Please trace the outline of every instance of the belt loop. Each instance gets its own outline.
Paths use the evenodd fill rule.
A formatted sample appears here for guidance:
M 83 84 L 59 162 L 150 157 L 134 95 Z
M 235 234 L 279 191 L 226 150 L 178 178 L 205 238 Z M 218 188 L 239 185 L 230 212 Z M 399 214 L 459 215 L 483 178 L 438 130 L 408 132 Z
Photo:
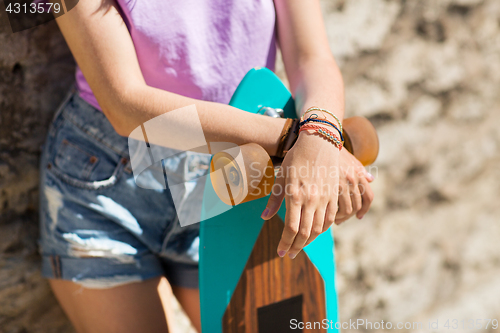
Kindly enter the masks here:
M 65 108 L 65 107 L 71 98 L 76 92 L 76 86 L 73 84 L 71 88 L 68 92 L 63 100 L 54 114 L 53 119 L 53 121 L 62 113 Z
M 58 274 L 58 278 L 62 278 L 61 264 L 61 260 L 59 256 L 54 257 L 56 258 L 56 266 Z
M 50 260 L 52 269 L 53 275 L 55 279 L 59 279 L 62 278 L 61 265 L 61 261 L 59 256 L 50 256 Z

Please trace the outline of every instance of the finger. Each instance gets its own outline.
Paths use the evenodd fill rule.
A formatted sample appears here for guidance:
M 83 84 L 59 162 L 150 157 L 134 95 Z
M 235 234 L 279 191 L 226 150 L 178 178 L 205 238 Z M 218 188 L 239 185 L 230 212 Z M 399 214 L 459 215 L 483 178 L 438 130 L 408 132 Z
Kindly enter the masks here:
M 362 205 L 361 209 L 357 212 L 357 216 L 359 219 L 363 218 L 363 217 L 368 211 L 374 198 L 374 194 L 369 184 L 366 182 L 361 181 L 359 185 L 360 192 L 362 196 Z
M 335 224 L 338 225 L 339 225 L 344 222 L 348 220 L 351 216 L 348 216 L 343 218 L 337 219 L 335 220 Z
M 291 246 L 288 252 L 289 257 L 293 260 L 296 256 L 304 246 L 310 236 L 312 227 L 315 210 L 315 206 L 311 206 L 309 202 L 309 206 L 303 206 L 301 214 L 301 219 L 299 229 Z
M 261 216 L 263 219 L 267 220 L 274 216 L 279 210 L 281 206 L 283 199 L 285 195 L 285 182 L 286 180 L 284 174 L 280 170 L 273 186 L 270 197 L 266 206 L 266 207 Z
M 366 171 L 365 173 L 365 177 L 367 181 L 371 183 L 372 182 L 374 181 L 375 177 L 370 173 Z
M 325 209 L 317 209 L 315 213 L 314 212 L 314 217 L 310 235 L 309 238 L 305 244 L 304 247 L 308 245 L 314 240 L 323 232 L 325 219 L 326 217 L 326 206 Z
M 289 195 L 287 194 L 285 198 L 286 202 L 286 207 L 285 224 L 281 239 L 280 240 L 277 251 L 279 256 L 282 257 L 286 254 L 292 245 L 297 234 L 299 229 L 301 212 L 301 208 L 302 206 L 300 196 L 295 192 Z
M 339 180 L 340 182 L 339 186 L 338 203 L 338 212 L 336 212 L 337 217 L 341 218 L 345 216 L 349 216 L 352 212 L 352 206 L 349 188 L 347 181 L 344 177 L 343 179 Z
M 325 216 L 325 221 L 323 227 L 323 232 L 324 232 L 329 228 L 335 223 L 336 223 L 337 213 L 338 206 L 336 201 L 330 201 L 327 207 L 327 210 Z
M 352 211 L 350 216 L 354 215 L 355 214 L 361 209 L 362 205 L 362 200 L 360 192 L 358 185 L 360 183 L 355 182 L 350 184 L 350 191 L 352 207 Z

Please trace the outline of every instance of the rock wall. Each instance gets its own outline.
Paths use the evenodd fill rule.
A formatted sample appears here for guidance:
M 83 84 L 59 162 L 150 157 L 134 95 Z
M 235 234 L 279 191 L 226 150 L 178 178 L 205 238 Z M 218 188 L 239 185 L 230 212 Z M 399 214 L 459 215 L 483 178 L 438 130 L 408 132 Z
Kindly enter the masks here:
M 496 203 L 500 189 L 500 130 L 500 98 L 498 92 L 500 80 L 500 0 L 322 0 L 332 50 L 346 79 L 347 115 L 365 115 L 375 123 L 380 134 L 381 150 L 379 158 L 371 170 L 377 178 L 373 185 L 376 196 L 371 212 L 361 221 L 353 220 L 334 228 L 341 321 L 364 319 L 374 322 L 428 322 L 439 318 L 441 327 L 446 319 L 499 319 L 500 307 L 500 206 Z M 74 63 L 54 22 L 13 35 L 7 25 L 3 4 L 0 3 L 0 332 L 73 332 L 39 273 L 39 257 L 36 252 L 37 226 L 37 164 L 40 149 L 50 118 L 73 80 Z M 429 332 L 426 325 L 407 332 Z M 373 331 L 360 328 L 343 332 Z
M 52 115 L 73 80 L 74 63 L 67 47 L 54 22 L 29 30 L 13 34 L 8 26 L 3 1 L 0 5 L 0 332 L 72 332 L 71 327 L 57 304 L 39 270 L 40 259 L 37 253 L 38 221 L 37 215 L 38 195 L 38 156 Z
M 439 320 L 441 333 L 446 320 L 499 319 L 500 307 L 500 208 L 498 204 L 500 168 L 500 94 L 500 0 L 436 0 L 414 1 L 354 0 L 338 1 L 323 1 L 332 50 L 341 65 L 346 85 L 347 114 L 368 116 L 377 125 L 382 149 L 372 171 L 378 176 L 373 185 L 376 195 L 371 212 L 361 221 L 352 220 L 335 229 L 341 321 L 367 319 L 371 321 L 422 322 L 424 329 L 409 328 L 408 332 L 428 332 L 428 322 Z M 378 331 L 361 329 L 347 329 L 343 332 Z

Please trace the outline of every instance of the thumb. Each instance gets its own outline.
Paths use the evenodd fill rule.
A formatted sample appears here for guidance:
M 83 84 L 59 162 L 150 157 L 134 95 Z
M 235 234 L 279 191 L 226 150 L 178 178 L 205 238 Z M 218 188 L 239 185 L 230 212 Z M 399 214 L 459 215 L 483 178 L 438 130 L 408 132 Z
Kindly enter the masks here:
M 267 220 L 274 216 L 278 211 L 282 203 L 283 199 L 285 195 L 285 177 L 279 173 L 273 186 L 270 197 L 267 204 L 266 209 L 262 212 L 261 218 Z

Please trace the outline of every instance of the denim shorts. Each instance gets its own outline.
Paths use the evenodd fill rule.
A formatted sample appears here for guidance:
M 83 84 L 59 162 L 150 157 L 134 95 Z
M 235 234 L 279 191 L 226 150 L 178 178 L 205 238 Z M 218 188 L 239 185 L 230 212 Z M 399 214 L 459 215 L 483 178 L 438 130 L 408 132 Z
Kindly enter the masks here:
M 50 127 L 41 160 L 40 209 L 40 250 L 42 257 L 42 272 L 45 277 L 72 281 L 88 288 L 107 288 L 165 275 L 172 285 L 198 289 L 199 223 L 181 227 L 169 189 L 145 189 L 137 186 L 131 169 L 127 138 L 118 135 L 103 113 L 86 102 L 73 89 L 56 113 Z M 171 176 L 186 180 L 194 180 L 208 170 L 210 155 L 178 154 L 166 161 Z M 188 194 L 185 203 L 199 206 L 199 202 L 191 202 Z

